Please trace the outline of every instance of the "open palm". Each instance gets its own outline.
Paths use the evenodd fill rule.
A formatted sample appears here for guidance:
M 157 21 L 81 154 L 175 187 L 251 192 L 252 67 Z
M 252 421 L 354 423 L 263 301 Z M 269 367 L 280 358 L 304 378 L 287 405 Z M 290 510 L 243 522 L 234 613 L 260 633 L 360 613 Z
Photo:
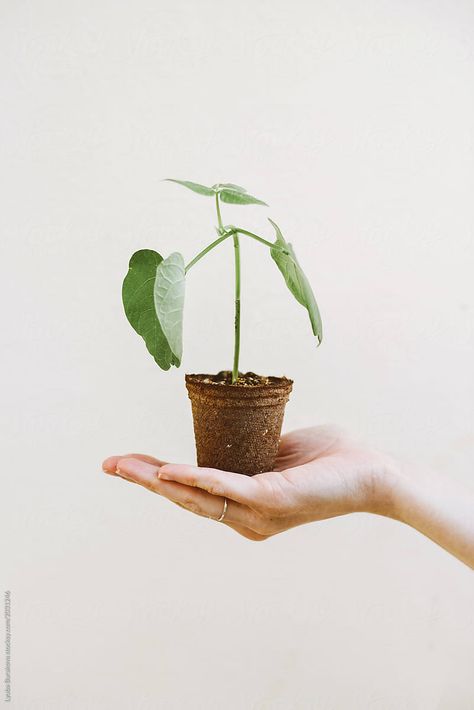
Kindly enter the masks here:
M 249 539 L 263 540 L 270 536 L 301 524 L 358 511 L 384 512 L 382 490 L 388 486 L 392 464 L 389 458 L 360 444 L 334 427 L 314 427 L 295 431 L 282 437 L 274 470 L 250 477 L 230 472 L 181 464 L 168 464 L 154 457 L 138 454 L 109 457 L 103 464 L 104 471 L 143 486 L 196 514 L 218 520 L 221 515 L 227 498 L 224 523 Z

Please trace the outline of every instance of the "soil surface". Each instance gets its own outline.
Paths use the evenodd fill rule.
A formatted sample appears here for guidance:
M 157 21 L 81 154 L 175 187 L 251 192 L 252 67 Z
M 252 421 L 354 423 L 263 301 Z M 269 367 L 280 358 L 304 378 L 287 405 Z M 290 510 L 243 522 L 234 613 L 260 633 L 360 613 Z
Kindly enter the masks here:
M 268 376 L 264 376 L 251 372 L 243 373 L 239 373 L 239 379 L 234 383 L 232 383 L 232 372 L 228 370 L 219 372 L 215 375 L 207 374 L 191 375 L 191 377 L 204 383 L 218 386 L 221 385 L 231 385 L 237 387 L 259 387 L 271 385 L 275 385 L 276 383 L 288 381 L 285 377 L 279 378 Z

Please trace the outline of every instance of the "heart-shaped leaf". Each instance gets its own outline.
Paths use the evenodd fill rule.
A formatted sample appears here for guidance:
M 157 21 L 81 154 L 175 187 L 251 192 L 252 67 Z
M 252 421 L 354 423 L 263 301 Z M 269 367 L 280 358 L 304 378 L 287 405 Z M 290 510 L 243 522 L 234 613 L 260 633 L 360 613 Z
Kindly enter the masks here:
M 322 343 L 322 322 L 318 307 L 311 287 L 308 280 L 298 262 L 291 244 L 286 242 L 278 226 L 270 218 L 269 220 L 276 232 L 276 240 L 274 244 L 281 248 L 271 248 L 271 255 L 284 277 L 286 283 L 289 289 L 299 303 L 305 307 L 308 311 L 313 333 L 318 338 L 318 344 Z
M 156 314 L 170 348 L 176 360 L 175 365 L 180 366 L 182 354 L 182 339 L 183 311 L 185 291 L 185 266 L 183 257 L 179 252 L 174 252 L 159 264 L 156 271 L 156 278 L 154 286 L 154 301 Z
M 215 196 L 215 191 L 210 187 L 205 186 L 200 184 L 188 181 L 184 181 L 173 179 L 165 179 L 166 181 L 170 181 L 184 186 L 196 193 L 207 196 Z
M 146 347 L 157 363 L 162 369 L 167 370 L 173 365 L 180 365 L 171 349 L 156 314 L 154 299 L 154 291 L 157 269 L 163 260 L 160 254 L 152 250 L 145 249 L 136 252 L 131 258 L 129 264 L 129 270 L 124 280 L 122 290 L 122 299 L 127 318 L 134 329 L 145 341 Z
M 260 200 L 245 192 L 245 193 L 236 190 L 234 189 L 226 188 L 220 190 L 219 194 L 222 201 L 226 203 L 235 204 L 245 205 L 250 204 L 256 204 L 261 205 L 268 206 L 267 203 Z

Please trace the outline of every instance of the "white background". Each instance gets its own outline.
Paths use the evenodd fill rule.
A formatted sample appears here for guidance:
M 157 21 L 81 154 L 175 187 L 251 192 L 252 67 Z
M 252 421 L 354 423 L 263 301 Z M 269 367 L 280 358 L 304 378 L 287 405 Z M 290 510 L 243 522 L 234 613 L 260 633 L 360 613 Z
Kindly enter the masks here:
M 185 319 L 185 352 L 182 370 L 159 371 L 123 315 L 120 292 L 131 252 L 144 247 L 192 256 L 216 235 L 212 201 L 160 180 L 165 177 L 240 184 L 269 203 L 271 208 L 225 206 L 224 219 L 273 238 L 267 215 L 276 220 L 295 247 L 315 289 L 325 325 L 324 345 L 316 351 L 305 311 L 291 298 L 264 246 L 243 244 L 242 368 L 296 379 L 284 428 L 335 421 L 384 449 L 460 479 L 472 480 L 474 445 L 473 230 L 474 4 L 465 0 L 387 0 L 190 2 L 82 0 L 1 1 L 1 143 L 2 436 L 2 589 L 12 589 L 12 706 L 26 710 L 282 709 L 353 710 L 467 710 L 473 707 L 474 583 L 468 568 L 410 529 L 389 520 L 361 515 L 298 528 L 261 544 L 249 543 L 227 527 L 193 516 L 142 489 L 102 475 L 99 464 L 106 455 L 141 450 L 174 461 L 193 461 L 194 453 L 189 403 L 183 385 L 184 371 L 216 371 L 230 366 L 232 354 L 232 246 L 226 243 L 189 273 Z

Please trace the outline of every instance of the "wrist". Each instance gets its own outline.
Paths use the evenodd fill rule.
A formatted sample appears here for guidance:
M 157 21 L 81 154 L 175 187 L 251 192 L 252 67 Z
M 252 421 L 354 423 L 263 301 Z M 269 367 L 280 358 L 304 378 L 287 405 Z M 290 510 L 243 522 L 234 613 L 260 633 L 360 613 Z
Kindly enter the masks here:
M 405 522 L 407 506 L 407 502 L 409 485 L 404 465 L 400 462 L 394 459 L 390 459 L 384 461 L 376 471 L 369 474 L 369 479 L 367 490 L 365 512 L 369 512 L 375 514 Z
M 422 502 L 423 497 L 422 493 L 423 471 L 404 462 L 396 460 L 392 460 L 379 475 L 377 493 L 374 499 L 371 512 L 411 525 L 416 526 L 417 511 Z

